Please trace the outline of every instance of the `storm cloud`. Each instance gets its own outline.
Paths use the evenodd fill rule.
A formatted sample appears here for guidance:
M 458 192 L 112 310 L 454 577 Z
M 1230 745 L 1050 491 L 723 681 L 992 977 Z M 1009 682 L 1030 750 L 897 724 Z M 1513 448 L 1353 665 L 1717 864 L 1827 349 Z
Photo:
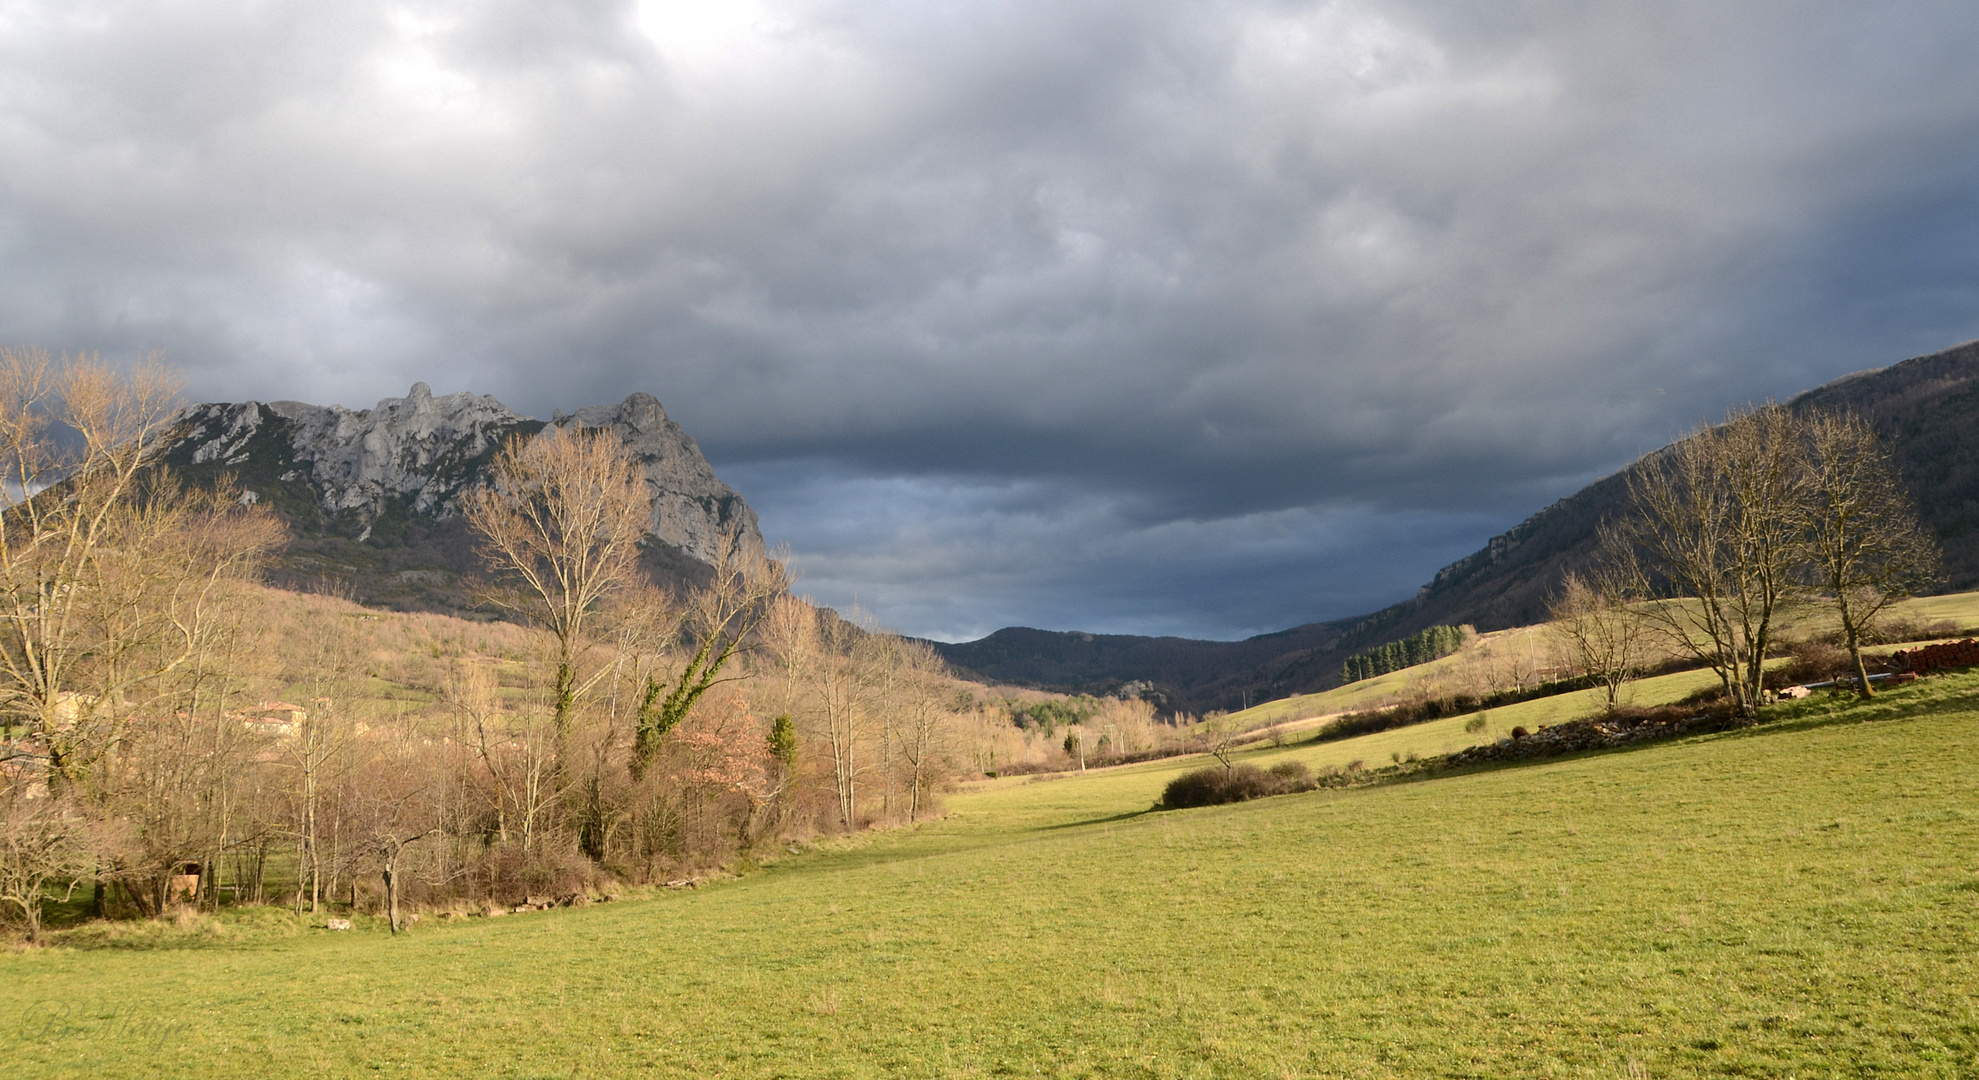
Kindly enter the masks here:
M 1778 395 L 1979 336 L 1979 21 L 1968 4 L 1029 2 L 213 3 L 0 3 L 0 338 L 127 357 L 162 349 L 201 399 L 290 398 L 363 406 L 423 379 L 440 392 L 471 388 L 535 413 L 654 392 L 791 551 L 807 592 L 908 631 L 958 639 L 1008 624 L 1231 637 L 1392 603 L 1494 532 L 1734 403 Z

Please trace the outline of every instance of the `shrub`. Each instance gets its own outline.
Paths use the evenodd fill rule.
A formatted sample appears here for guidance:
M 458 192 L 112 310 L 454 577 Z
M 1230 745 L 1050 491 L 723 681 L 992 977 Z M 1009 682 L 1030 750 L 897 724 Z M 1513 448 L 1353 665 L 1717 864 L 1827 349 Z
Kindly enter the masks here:
M 501 902 L 517 902 L 536 895 L 558 897 L 592 892 L 606 882 L 599 867 L 570 845 L 547 841 L 526 852 L 520 843 L 501 844 L 489 848 L 470 867 L 473 873 L 473 888 L 460 890 Z M 416 902 L 434 902 L 438 896 L 429 895 L 422 882 L 409 879 L 407 899 Z
M 1488 725 L 1488 720 L 1483 714 L 1479 714 L 1466 723 L 1464 728 L 1465 732 L 1473 734 L 1483 732 Z
M 1296 783 L 1309 783 L 1312 778 L 1312 773 L 1304 763 L 1294 760 L 1286 760 L 1273 765 L 1268 771 L 1273 776 L 1285 782 Z
M 1297 762 L 1283 762 L 1268 772 L 1252 765 L 1239 765 L 1233 768 L 1210 766 L 1186 773 L 1170 782 L 1156 806 L 1162 809 L 1177 809 L 1244 801 L 1265 796 L 1311 790 L 1317 786 L 1308 768 Z
M 1787 643 L 1786 648 L 1790 661 L 1780 668 L 1767 672 L 1766 685 L 1774 688 L 1832 680 L 1848 672 L 1852 665 L 1848 652 L 1838 644 L 1828 640 L 1811 638 Z
M 1673 705 L 1694 710 L 1718 706 L 1724 701 L 1725 691 L 1722 684 L 1710 684 L 1687 695 Z

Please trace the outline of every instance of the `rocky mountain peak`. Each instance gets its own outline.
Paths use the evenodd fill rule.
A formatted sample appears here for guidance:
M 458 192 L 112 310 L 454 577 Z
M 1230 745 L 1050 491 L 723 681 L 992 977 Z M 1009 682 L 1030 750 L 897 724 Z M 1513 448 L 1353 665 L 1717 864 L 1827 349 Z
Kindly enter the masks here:
M 536 438 L 549 426 L 610 429 L 641 461 L 654 502 L 648 532 L 667 547 L 699 563 L 709 563 L 731 539 L 759 552 L 764 546 L 755 515 L 736 492 L 718 478 L 692 438 L 667 416 L 657 397 L 636 392 L 620 403 L 557 413 L 550 424 L 515 412 L 493 397 L 464 391 L 437 397 L 422 381 L 402 397 L 387 397 L 364 411 L 292 401 L 199 404 L 184 410 L 162 452 L 163 460 L 197 478 L 227 472 L 251 498 L 280 509 L 307 543 L 335 554 L 339 565 L 367 559 L 362 550 L 338 548 L 337 539 L 375 550 L 422 543 L 434 549 L 415 559 L 400 550 L 389 562 L 403 573 L 427 573 L 442 563 L 449 574 L 469 568 L 468 539 L 457 523 L 460 496 L 482 483 L 495 452 L 511 437 Z M 464 551 L 440 551 L 435 544 Z
M 616 406 L 590 406 L 568 415 L 558 414 L 553 423 L 560 427 L 578 426 L 613 430 L 644 466 L 654 503 L 649 532 L 703 561 L 711 561 L 724 537 L 740 537 L 745 546 L 761 552 L 762 542 L 755 515 L 735 492 L 717 478 L 692 437 L 666 415 L 660 401 L 649 393 L 636 392 Z

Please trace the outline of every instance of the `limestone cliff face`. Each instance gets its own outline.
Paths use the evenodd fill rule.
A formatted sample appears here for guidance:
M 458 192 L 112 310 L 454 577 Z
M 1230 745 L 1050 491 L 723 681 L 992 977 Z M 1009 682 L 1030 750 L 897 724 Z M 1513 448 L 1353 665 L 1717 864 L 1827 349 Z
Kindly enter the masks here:
M 416 518 L 443 522 L 458 515 L 460 495 L 485 482 L 488 463 L 506 439 L 539 437 L 548 424 L 516 413 L 491 396 L 463 392 L 437 397 L 421 382 L 404 398 L 386 398 L 367 411 L 286 401 L 201 404 L 187 410 L 163 452 L 166 461 L 197 474 L 230 471 L 252 500 L 267 500 L 293 517 L 315 518 L 326 531 L 367 543 L 376 531 Z M 554 425 L 607 428 L 618 434 L 643 465 L 654 502 L 650 534 L 698 561 L 711 562 L 723 543 L 737 537 L 747 549 L 763 550 L 756 514 L 713 471 L 694 442 L 649 394 L 637 393 L 615 406 L 595 406 L 555 417 Z
M 692 437 L 666 415 L 660 403 L 652 394 L 634 393 L 617 406 L 592 406 L 568 416 L 559 413 L 554 422 L 560 426 L 573 424 L 614 430 L 644 466 L 653 500 L 649 532 L 704 562 L 711 562 L 720 546 L 730 538 L 740 538 L 744 548 L 760 554 L 764 546 L 755 514 L 732 489 L 716 477 Z

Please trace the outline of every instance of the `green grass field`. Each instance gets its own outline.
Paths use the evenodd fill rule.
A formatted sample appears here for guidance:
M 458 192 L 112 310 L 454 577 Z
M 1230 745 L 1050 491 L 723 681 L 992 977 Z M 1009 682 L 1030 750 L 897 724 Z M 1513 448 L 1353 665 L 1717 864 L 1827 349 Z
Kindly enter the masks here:
M 1979 775 L 1979 675 L 1956 675 L 1893 691 L 1866 706 L 1824 697 L 1780 708 L 1765 727 L 1550 763 L 1182 812 L 1145 812 L 1167 778 L 1195 762 L 1163 762 L 1063 778 L 994 781 L 953 797 L 944 821 L 815 849 L 702 889 L 597 907 L 434 925 L 394 940 L 373 927 L 332 935 L 266 910 L 183 931 L 165 927 L 75 947 L 0 954 L 0 1073 L 29 1076 L 1230 1076 L 1969 1076 L 1979 1071 Z M 1372 765 L 1388 733 L 1348 743 L 1253 751 L 1255 760 L 1357 751 Z

